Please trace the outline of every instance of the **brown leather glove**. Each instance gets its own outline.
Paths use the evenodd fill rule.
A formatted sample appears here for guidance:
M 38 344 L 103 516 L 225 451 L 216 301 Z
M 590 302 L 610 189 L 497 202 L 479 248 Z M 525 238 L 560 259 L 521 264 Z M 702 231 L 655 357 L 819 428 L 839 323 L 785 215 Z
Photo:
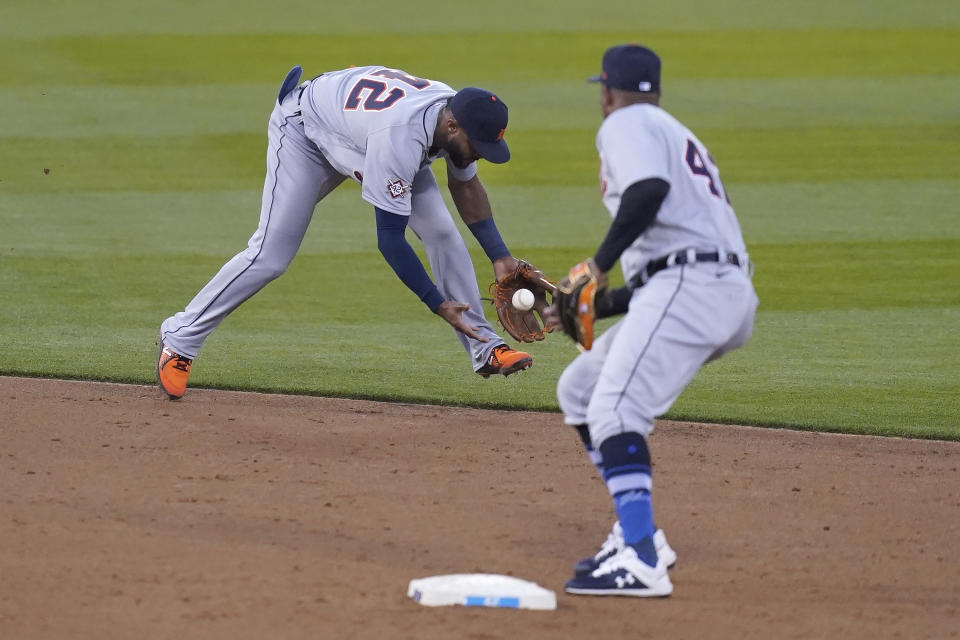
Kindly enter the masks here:
M 590 350 L 594 336 L 593 329 L 596 313 L 595 302 L 598 295 L 602 295 L 607 286 L 607 277 L 591 259 L 580 263 L 572 268 L 567 276 L 557 286 L 554 298 L 554 311 L 559 317 L 559 323 L 564 333 L 585 349 Z
M 549 306 L 546 295 L 549 291 L 552 295 L 556 286 L 537 268 L 525 260 L 518 260 L 514 271 L 494 282 L 489 287 L 500 323 L 503 327 L 514 339 L 527 343 L 545 339 L 545 333 L 553 330 L 543 326 L 543 317 L 545 309 Z M 519 289 L 529 289 L 534 295 L 534 307 L 528 310 L 518 310 L 513 305 L 513 296 Z

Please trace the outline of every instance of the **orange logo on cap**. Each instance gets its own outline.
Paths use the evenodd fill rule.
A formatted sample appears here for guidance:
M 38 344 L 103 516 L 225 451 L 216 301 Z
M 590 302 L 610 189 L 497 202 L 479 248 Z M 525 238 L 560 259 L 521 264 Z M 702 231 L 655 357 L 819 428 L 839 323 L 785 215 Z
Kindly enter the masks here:
M 503 138 L 505 132 L 505 128 L 504 128 L 500 130 L 497 136 L 496 140 L 499 141 Z

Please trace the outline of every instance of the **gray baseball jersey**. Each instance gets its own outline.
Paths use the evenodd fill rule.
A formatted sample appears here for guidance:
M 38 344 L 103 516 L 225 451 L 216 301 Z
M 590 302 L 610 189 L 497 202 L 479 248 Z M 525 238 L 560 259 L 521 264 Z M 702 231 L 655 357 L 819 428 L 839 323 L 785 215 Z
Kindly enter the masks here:
M 652 224 L 619 258 L 627 281 L 635 277 L 648 261 L 684 249 L 718 250 L 747 255 L 739 224 L 719 177 L 719 172 L 706 148 L 689 129 L 660 107 L 650 104 L 635 104 L 615 111 L 605 119 L 595 139 L 601 162 L 602 201 L 613 217 L 618 212 L 623 191 L 632 184 L 647 178 L 661 178 L 670 184 L 670 190 Z
M 362 197 L 371 204 L 393 213 L 409 216 L 411 210 L 410 189 L 416 174 L 440 155 L 429 155 L 439 111 L 456 92 L 444 83 L 411 76 L 403 72 L 379 66 L 367 66 L 326 73 L 309 83 L 300 99 L 305 132 L 323 151 L 326 158 L 338 171 L 362 184 Z M 447 169 L 461 182 L 476 175 L 476 162 L 463 171 L 448 162 Z

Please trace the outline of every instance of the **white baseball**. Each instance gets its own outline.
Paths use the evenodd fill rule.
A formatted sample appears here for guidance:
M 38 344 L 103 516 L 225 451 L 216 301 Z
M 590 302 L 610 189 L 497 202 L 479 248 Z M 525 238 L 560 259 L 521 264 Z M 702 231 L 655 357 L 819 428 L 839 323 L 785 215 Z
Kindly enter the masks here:
M 528 289 L 522 288 L 524 289 L 518 289 L 514 294 L 512 300 L 512 304 L 516 310 L 525 311 L 530 309 L 533 307 L 535 299 L 533 293 Z

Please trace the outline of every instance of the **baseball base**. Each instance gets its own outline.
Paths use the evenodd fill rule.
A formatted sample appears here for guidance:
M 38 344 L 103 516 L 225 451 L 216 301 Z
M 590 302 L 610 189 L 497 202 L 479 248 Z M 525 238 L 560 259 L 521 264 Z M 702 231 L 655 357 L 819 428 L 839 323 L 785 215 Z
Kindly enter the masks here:
M 408 589 L 408 596 L 425 606 L 439 606 L 454 605 L 547 610 L 556 610 L 556 596 L 554 592 L 541 587 L 535 583 L 510 576 L 495 574 L 450 574 L 411 580 Z

